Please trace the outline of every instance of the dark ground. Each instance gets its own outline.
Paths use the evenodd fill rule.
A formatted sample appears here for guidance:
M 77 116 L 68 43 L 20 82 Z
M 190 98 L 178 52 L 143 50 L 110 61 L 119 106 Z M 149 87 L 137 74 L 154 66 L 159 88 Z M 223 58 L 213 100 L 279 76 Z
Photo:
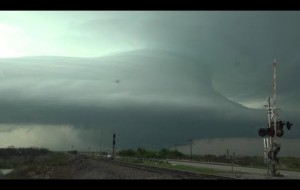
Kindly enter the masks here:
M 66 153 L 52 153 L 50 154 L 36 157 L 33 161 L 30 162 L 18 167 L 12 172 L 4 176 L 0 176 L 0 178 L 5 179 L 175 179 L 174 177 L 168 174 L 162 174 L 153 172 L 145 171 L 133 168 L 117 165 L 99 160 L 95 160 L 87 157 L 83 155 L 77 155 Z

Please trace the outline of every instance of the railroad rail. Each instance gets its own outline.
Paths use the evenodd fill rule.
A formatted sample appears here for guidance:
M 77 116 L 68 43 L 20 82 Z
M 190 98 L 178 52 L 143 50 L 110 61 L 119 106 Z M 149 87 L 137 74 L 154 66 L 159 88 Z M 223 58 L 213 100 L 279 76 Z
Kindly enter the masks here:
M 212 179 L 231 180 L 236 180 L 240 178 L 238 178 L 230 176 L 225 176 L 213 174 L 204 173 L 188 171 L 174 169 L 158 167 L 145 165 L 132 163 L 127 162 L 123 161 L 109 159 L 85 155 L 82 159 L 91 159 L 118 165 L 126 167 L 128 167 L 145 171 L 163 174 L 167 174 L 179 179 Z

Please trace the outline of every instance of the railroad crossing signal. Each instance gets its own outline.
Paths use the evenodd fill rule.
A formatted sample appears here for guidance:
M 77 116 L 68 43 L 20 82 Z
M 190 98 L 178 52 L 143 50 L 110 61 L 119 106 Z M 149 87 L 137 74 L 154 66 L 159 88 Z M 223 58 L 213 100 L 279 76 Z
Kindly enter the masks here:
M 284 125 L 286 125 L 287 129 L 290 130 L 293 124 L 288 121 L 286 123 L 280 120 L 278 111 L 279 109 L 277 105 L 277 65 L 276 60 L 275 58 L 273 62 L 274 74 L 273 92 L 273 96 L 272 103 L 270 96 L 267 100 L 268 105 L 265 105 L 265 106 L 267 110 L 268 120 L 268 124 L 267 128 L 261 128 L 257 131 L 259 136 L 265 138 L 263 139 L 264 149 L 264 155 L 265 161 L 268 165 L 268 174 L 271 169 L 271 172 L 274 177 L 275 176 L 280 174 L 276 172 L 275 164 L 279 162 L 278 161 L 277 155 L 280 150 L 280 144 L 276 143 L 276 137 L 282 137 L 284 134 Z
M 278 137 L 282 137 L 284 134 L 284 129 L 283 131 L 285 124 L 287 128 L 289 130 L 290 130 L 292 125 L 294 125 L 291 122 L 287 121 L 286 123 L 280 120 L 276 122 L 276 136 Z M 260 128 L 258 131 L 259 136 L 264 137 L 268 136 L 269 137 L 274 137 L 275 135 L 275 131 L 274 122 L 271 122 L 271 127 L 265 128 Z

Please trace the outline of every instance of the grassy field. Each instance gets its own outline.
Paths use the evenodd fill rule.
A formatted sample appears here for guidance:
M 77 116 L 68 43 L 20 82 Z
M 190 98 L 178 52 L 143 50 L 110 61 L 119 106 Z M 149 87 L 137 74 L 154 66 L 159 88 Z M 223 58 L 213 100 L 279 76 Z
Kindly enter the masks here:
M 71 155 L 65 153 L 57 152 L 51 152 L 47 154 L 35 156 L 34 158 L 30 158 L 23 156 L 12 156 L 8 159 L 4 160 L 0 158 L 0 169 L 14 169 L 14 171 L 4 176 L 0 176 L 0 178 L 5 179 L 29 179 L 40 178 L 44 179 L 57 178 L 68 178 L 72 175 L 72 171 L 68 167 L 70 164 Z
M 0 169 L 14 169 L 14 171 L 9 174 L 5 175 L 0 175 L 0 179 L 36 179 L 40 178 L 45 179 L 68 179 L 72 177 L 76 168 L 71 166 L 77 166 L 77 161 L 81 159 L 76 159 L 78 155 L 70 153 L 62 152 L 52 152 L 50 151 L 42 154 L 23 153 L 25 154 L 17 154 L 2 156 L 5 154 L 0 155 Z M 141 159 L 126 157 L 128 158 L 120 158 L 120 160 L 143 165 L 187 171 L 209 174 L 216 175 L 235 175 L 244 174 L 246 173 L 235 170 L 231 171 L 230 166 L 228 170 L 227 170 L 188 166 L 179 164 L 172 164 L 162 159 Z M 277 166 L 278 171 L 279 170 L 295 171 L 300 172 L 299 163 L 298 165 L 299 160 L 295 158 L 283 158 L 281 163 Z M 243 167 L 263 169 L 267 169 L 267 166 L 241 166 Z
M 239 176 L 239 174 L 248 174 L 245 172 L 237 171 L 234 169 L 232 174 L 232 170 L 228 169 L 229 170 L 213 169 L 209 168 L 188 166 L 184 165 L 176 164 L 171 164 L 165 161 L 161 160 L 154 160 L 150 161 L 149 159 L 127 159 L 129 158 L 121 160 L 131 162 L 133 163 L 147 165 L 157 167 L 167 168 L 179 170 L 197 172 L 201 173 L 217 175 L 217 174 L 224 175 L 222 174 Z M 280 163 L 275 167 L 279 170 L 291 171 L 300 172 L 299 166 L 296 164 L 298 163 L 296 159 L 292 160 L 290 159 L 288 160 L 283 160 L 283 163 Z M 250 168 L 254 168 L 267 170 L 267 166 L 242 166 L 240 167 Z M 290 164 L 285 164 L 288 163 Z
M 163 161 L 151 161 L 151 162 L 144 160 L 144 161 L 141 159 L 123 159 L 123 161 L 125 161 L 133 163 L 156 167 L 172 169 L 186 171 L 196 172 L 206 174 L 210 174 L 214 175 L 221 174 L 232 174 L 232 172 L 230 171 L 207 168 L 196 167 L 190 166 L 181 165 L 177 164 L 173 164 Z M 234 174 L 242 174 L 245 172 L 242 172 L 234 171 Z

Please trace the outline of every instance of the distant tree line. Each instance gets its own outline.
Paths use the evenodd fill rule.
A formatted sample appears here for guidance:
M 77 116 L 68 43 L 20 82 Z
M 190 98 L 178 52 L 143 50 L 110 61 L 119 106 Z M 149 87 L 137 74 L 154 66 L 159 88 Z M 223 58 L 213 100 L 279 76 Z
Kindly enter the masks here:
M 235 158 L 231 157 L 228 158 L 225 154 L 223 155 L 213 155 L 210 154 L 206 155 L 192 155 L 192 161 L 208 162 L 225 163 L 232 164 L 232 163 L 243 166 L 265 166 L 264 160 L 263 157 L 253 156 L 255 157 L 247 156 L 239 156 Z M 125 149 L 118 152 L 118 155 L 122 157 L 130 157 L 145 158 L 149 158 L 170 159 L 185 159 L 190 160 L 190 155 L 183 154 L 182 152 L 176 150 L 162 149 L 158 151 L 147 150 L 147 149 L 142 148 L 138 148 L 136 151 L 132 149 Z

